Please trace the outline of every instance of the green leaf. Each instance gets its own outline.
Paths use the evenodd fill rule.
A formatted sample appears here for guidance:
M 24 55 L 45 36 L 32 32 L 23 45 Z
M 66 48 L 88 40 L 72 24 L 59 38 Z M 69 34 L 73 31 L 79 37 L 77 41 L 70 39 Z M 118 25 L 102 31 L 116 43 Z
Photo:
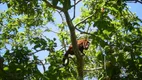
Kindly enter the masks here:
M 4 71 L 8 71 L 9 69 L 9 67 L 4 67 Z
M 64 73 L 65 69 L 66 68 L 60 68 L 59 70 L 63 71 Z
M 16 71 L 20 71 L 22 69 L 18 68 L 17 67 Z
M 112 33 L 106 30 L 104 30 L 103 33 L 109 35 Z

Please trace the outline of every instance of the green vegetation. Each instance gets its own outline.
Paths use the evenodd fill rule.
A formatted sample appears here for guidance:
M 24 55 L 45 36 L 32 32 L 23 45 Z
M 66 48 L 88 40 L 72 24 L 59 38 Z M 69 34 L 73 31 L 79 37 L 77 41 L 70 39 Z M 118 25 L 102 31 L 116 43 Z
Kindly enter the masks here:
M 77 80 L 75 79 L 82 80 L 86 77 L 89 79 L 94 78 L 98 78 L 98 80 L 142 80 L 141 74 L 142 74 L 142 26 L 142 20 L 138 18 L 135 14 L 131 12 L 127 6 L 126 2 L 119 0 L 112 0 L 108 1 L 102 0 L 1 0 L 0 4 L 7 6 L 7 10 L 0 12 L 0 55 L 4 54 L 0 58 L 0 80 Z M 70 60 L 69 66 L 63 66 L 62 63 L 63 54 L 64 54 L 71 42 L 72 42 L 74 50 L 76 54 L 74 58 Z M 76 40 L 81 37 L 87 37 L 90 42 L 90 46 L 88 50 L 84 51 L 85 56 L 81 56 L 79 51 L 77 47 Z M 36 53 L 47 56 L 44 62 L 40 60 Z M 55 38 L 50 38 L 50 33 L 57 35 Z M 38 68 L 39 65 L 43 67 L 43 73 Z M 79 10 L 75 10 L 80 7 L 80 12 L 80 16 L 76 15 L 79 11 Z M 82 4 L 81 8 L 78 4 Z M 54 15 L 57 13 L 58 17 Z M 56 27 L 58 30 L 54 30 Z M 44 66 L 48 64 L 48 67 Z M 41 54 L 42 51 L 46 51 L 44 52 Z

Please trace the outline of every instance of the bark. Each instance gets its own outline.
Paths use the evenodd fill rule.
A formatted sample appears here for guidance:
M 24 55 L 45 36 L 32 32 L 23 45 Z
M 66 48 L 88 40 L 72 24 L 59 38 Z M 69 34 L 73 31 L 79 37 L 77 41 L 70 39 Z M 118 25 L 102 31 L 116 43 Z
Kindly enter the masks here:
M 65 16 L 66 20 L 67 23 L 71 34 L 70 36 L 73 47 L 73 49 L 77 59 L 77 64 L 78 78 L 76 79 L 81 80 L 83 80 L 83 64 L 84 60 L 83 62 L 83 56 L 82 56 L 80 51 L 79 50 L 77 46 L 76 34 L 75 33 L 75 28 L 71 20 L 69 13 L 66 11 L 64 11 Z
M 84 61 L 83 60 L 83 56 L 82 56 L 80 51 L 79 50 L 77 46 L 76 36 L 75 31 L 75 27 L 72 22 L 72 21 L 68 12 L 62 8 L 58 6 L 54 6 L 47 1 L 48 0 L 43 0 L 49 8 L 50 7 L 51 7 L 59 10 L 63 12 L 64 12 L 66 20 L 67 23 L 70 31 L 71 35 L 70 35 L 73 48 L 75 55 L 77 59 L 77 64 L 78 78 L 76 79 L 81 80 L 83 80 L 83 65 L 84 67 L 83 63 Z M 80 2 L 81 0 L 78 1 Z

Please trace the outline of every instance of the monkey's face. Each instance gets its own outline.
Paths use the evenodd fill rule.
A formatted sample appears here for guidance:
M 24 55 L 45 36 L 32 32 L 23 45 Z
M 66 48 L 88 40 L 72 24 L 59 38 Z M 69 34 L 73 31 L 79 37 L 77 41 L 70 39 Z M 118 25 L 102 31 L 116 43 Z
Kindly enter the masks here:
M 88 41 L 84 41 L 83 46 L 83 47 L 86 51 L 89 47 L 90 43 Z

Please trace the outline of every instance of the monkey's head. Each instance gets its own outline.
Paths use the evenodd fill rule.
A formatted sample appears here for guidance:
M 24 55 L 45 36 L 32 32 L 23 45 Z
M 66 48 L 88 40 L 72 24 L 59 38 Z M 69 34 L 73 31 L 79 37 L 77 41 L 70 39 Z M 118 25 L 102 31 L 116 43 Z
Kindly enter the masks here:
M 84 40 L 83 43 L 83 47 L 86 51 L 88 49 L 90 44 L 88 40 Z

